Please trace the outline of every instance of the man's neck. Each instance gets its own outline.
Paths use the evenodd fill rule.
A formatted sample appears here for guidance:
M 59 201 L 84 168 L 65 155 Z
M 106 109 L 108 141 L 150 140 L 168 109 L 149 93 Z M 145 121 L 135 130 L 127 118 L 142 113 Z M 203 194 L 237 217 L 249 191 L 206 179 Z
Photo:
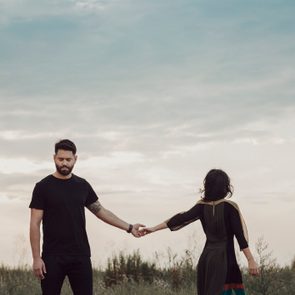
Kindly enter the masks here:
M 57 178 L 59 179 L 63 179 L 66 180 L 71 178 L 72 177 L 72 173 L 71 173 L 68 175 L 63 175 L 61 174 L 57 171 L 55 171 L 52 175 Z

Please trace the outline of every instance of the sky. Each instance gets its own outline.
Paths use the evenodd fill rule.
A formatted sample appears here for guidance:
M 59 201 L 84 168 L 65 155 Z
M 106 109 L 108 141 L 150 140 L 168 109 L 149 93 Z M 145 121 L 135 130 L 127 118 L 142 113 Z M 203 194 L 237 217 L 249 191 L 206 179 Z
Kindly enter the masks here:
M 41 0 L 0 0 L 0 203 L 1 243 L 0 262 L 7 265 L 32 264 L 28 237 L 31 193 L 36 182 L 54 172 L 53 155 L 54 143 L 62 138 L 69 138 L 77 144 L 78 158 L 74 173 L 88 180 L 99 196 L 102 205 L 129 223 L 141 222 L 149 226 L 157 224 L 180 212 L 188 210 L 197 202 L 205 175 L 211 168 L 221 168 L 229 174 L 235 189 L 232 200 L 238 203 L 246 221 L 250 237 L 250 246 L 255 254 L 255 243 L 262 237 L 280 265 L 289 265 L 295 256 L 295 238 L 291 231 L 295 221 L 295 185 L 294 181 L 295 119 L 295 35 L 295 1 L 279 0 L 220 1 L 186 0 Z M 186 249 L 192 249 L 197 260 L 204 244 L 204 236 L 198 221 L 177 232 L 163 231 L 138 239 L 104 223 L 86 211 L 88 233 L 94 265 L 104 266 L 108 257 L 120 251 L 128 253 L 138 249 L 146 259 L 153 259 L 156 251 L 165 260 L 170 250 L 181 258 Z

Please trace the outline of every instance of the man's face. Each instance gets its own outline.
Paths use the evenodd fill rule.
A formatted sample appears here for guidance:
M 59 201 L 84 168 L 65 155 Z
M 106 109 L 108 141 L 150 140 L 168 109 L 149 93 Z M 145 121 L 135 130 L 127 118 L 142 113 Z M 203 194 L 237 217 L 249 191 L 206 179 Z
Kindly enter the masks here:
M 54 160 L 57 171 L 62 175 L 65 176 L 69 175 L 71 173 L 76 161 L 77 157 L 78 156 L 74 155 L 72 151 L 70 151 L 59 149 L 55 155 L 54 156 Z

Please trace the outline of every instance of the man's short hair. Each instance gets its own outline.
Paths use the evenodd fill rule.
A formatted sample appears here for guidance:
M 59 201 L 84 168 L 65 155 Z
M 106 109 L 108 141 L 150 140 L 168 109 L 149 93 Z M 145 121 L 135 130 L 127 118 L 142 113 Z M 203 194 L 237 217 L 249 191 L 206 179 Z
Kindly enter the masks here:
M 59 149 L 63 150 L 72 151 L 75 156 L 77 149 L 75 145 L 71 140 L 67 139 L 63 139 L 59 141 L 55 144 L 55 153 L 56 155 Z

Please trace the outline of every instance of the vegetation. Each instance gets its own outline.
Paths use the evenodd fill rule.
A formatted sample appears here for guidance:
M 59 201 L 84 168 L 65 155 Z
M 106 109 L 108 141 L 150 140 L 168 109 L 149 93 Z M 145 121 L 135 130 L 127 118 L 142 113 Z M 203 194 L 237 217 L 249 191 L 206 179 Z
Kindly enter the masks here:
M 139 251 L 129 254 L 119 253 L 108 260 L 107 266 L 105 270 L 94 269 L 93 273 L 94 283 L 94 294 L 105 295 L 145 295 L 149 294 L 158 295 L 185 295 L 196 294 L 196 287 L 195 258 L 189 250 L 181 257 L 173 253 L 169 248 L 167 254 L 167 262 L 165 266 L 160 266 L 159 257 L 157 253 L 153 262 L 144 261 Z M 247 293 L 249 295 L 285 295 L 293 294 L 295 289 L 295 258 L 289 267 L 280 267 L 273 258 L 272 253 L 268 251 L 268 246 L 261 238 L 257 243 L 256 247 L 258 260 L 259 260 L 261 276 L 254 278 L 247 274 L 247 270 L 243 269 L 243 275 Z M 31 270 L 27 267 L 20 267 L 16 269 L 8 268 L 4 266 L 0 266 L 0 295 L 34 295 L 40 294 L 40 288 L 38 280 L 33 277 Z M 62 295 L 68 295 L 72 294 L 68 281 L 66 280 L 62 290 Z
M 272 253 L 268 249 L 268 244 L 263 241 L 263 239 L 259 239 L 256 245 L 256 250 L 258 254 L 260 270 L 260 277 L 253 277 L 247 274 L 244 274 L 244 281 L 250 295 L 285 295 L 294 294 L 295 286 L 295 258 L 289 267 L 281 267 L 277 264 L 275 259 L 272 257 Z

